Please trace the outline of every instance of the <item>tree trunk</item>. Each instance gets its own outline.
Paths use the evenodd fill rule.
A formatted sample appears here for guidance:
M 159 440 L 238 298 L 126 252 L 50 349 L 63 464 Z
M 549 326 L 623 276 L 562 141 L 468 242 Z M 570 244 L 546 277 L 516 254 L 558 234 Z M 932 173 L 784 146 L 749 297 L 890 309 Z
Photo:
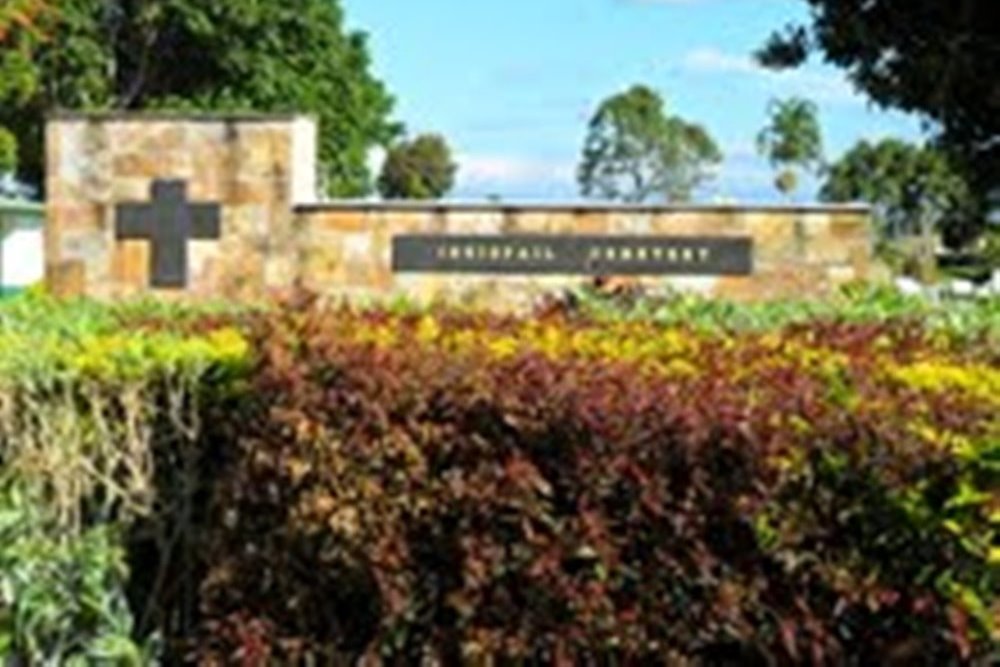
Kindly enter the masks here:
M 930 215 L 922 211 L 919 215 L 920 237 L 918 256 L 918 262 L 919 280 L 927 284 L 934 282 L 937 276 L 936 247 L 936 242 L 934 226 Z

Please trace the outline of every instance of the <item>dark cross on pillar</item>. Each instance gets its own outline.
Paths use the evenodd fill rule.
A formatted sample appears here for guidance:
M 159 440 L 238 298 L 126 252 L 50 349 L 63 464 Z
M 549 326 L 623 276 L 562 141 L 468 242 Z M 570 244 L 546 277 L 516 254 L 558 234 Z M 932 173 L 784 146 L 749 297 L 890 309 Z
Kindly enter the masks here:
M 152 186 L 152 203 L 123 203 L 116 207 L 116 236 L 117 240 L 136 239 L 148 240 L 151 245 L 151 260 L 150 273 L 152 286 L 162 288 L 184 288 L 188 283 L 188 251 L 187 242 L 192 239 L 217 239 L 220 235 L 220 208 L 218 204 L 202 203 L 191 203 L 187 201 L 186 182 L 175 180 L 156 180 Z

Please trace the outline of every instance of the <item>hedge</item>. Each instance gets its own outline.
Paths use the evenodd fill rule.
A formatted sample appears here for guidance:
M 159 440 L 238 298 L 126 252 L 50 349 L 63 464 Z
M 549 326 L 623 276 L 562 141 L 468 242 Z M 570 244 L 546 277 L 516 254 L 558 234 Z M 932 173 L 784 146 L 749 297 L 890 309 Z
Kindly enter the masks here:
M 258 355 L 244 418 L 224 424 L 222 439 L 235 444 L 212 495 L 201 602 L 204 618 L 196 655 L 206 664 L 226 664 L 237 655 L 277 663 L 383 661 L 394 664 L 520 662 L 567 664 L 701 663 L 760 664 L 951 664 L 980 659 L 996 647 L 997 549 L 1000 376 L 995 349 L 955 344 L 912 325 L 817 323 L 760 333 L 721 335 L 643 323 L 608 324 L 453 314 L 406 315 L 294 307 L 261 321 L 250 339 Z
M 215 402 L 214 386 L 226 386 L 245 371 L 248 349 L 237 328 L 214 323 L 219 317 L 214 308 L 193 311 L 151 302 L 110 307 L 83 301 L 66 303 L 31 292 L 0 305 L 0 663 L 15 665 L 152 665 L 160 647 L 153 628 L 142 622 L 147 601 L 129 599 L 128 543 L 138 522 L 158 523 L 157 515 L 171 511 L 169 495 L 159 492 L 156 468 L 171 469 L 169 462 L 199 448 L 203 404 Z M 175 322 L 175 330 L 153 330 L 140 324 L 153 318 Z M 148 573 L 133 569 L 141 579 Z M 161 535 L 161 544 L 174 537 Z
M 40 516 L 19 512 L 18 529 L 51 550 L 0 550 L 0 650 L 28 662 L 99 664 L 333 664 L 988 664 L 1000 645 L 1000 351 L 991 312 L 958 328 L 900 311 L 857 317 L 836 312 L 754 326 L 686 324 L 675 318 L 611 315 L 556 308 L 531 318 L 438 310 L 340 308 L 303 297 L 252 314 L 168 306 L 22 305 L 0 307 L 0 404 L 19 406 L 0 415 L 0 480 L 15 495 L 33 494 Z M 10 573 L 50 566 L 61 574 L 26 603 L 23 580 Z M 20 622 L 38 596 L 53 598 L 42 626 Z M 72 639 L 57 657 L 38 627 Z M 96 603 L 70 604 L 81 580 Z M 0 533 L 6 508 L 19 505 L 0 493 Z M 29 439 L 42 423 L 66 426 Z

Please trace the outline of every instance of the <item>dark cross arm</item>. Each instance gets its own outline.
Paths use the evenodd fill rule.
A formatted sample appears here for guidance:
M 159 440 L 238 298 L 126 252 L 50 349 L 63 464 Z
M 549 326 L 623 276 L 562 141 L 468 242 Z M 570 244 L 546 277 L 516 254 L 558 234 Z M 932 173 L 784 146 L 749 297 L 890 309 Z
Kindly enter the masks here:
M 117 206 L 116 225 L 116 239 L 151 239 L 153 235 L 153 230 L 149 220 L 151 207 L 147 204 L 129 203 Z
M 193 204 L 189 206 L 191 226 L 191 238 L 198 239 L 217 239 L 220 235 L 220 206 L 216 204 Z

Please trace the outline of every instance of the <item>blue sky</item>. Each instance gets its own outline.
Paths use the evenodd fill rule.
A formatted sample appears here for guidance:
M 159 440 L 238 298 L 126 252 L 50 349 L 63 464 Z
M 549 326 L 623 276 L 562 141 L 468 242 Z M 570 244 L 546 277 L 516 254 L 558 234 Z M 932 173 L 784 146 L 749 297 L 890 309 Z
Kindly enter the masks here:
M 806 16 L 806 3 L 798 0 L 422 0 L 343 0 L 349 27 L 368 32 L 375 70 L 397 97 L 396 115 L 414 133 L 433 131 L 445 134 L 457 155 L 460 169 L 456 198 L 479 199 L 494 193 L 508 200 L 548 200 L 576 198 L 574 174 L 587 121 L 601 100 L 638 82 L 653 86 L 665 96 L 672 112 L 705 125 L 728 156 L 715 183 L 699 196 L 704 200 L 766 201 L 776 199 L 768 166 L 754 152 L 754 138 L 764 123 L 766 103 L 773 97 L 806 96 L 818 102 L 828 158 L 837 156 L 859 139 L 894 135 L 914 139 L 922 136 L 917 118 L 873 109 L 836 68 L 814 63 L 789 73 L 771 73 L 755 66 L 749 56 L 775 28 Z M 810 183 L 798 198 L 811 199 L 815 189 Z

